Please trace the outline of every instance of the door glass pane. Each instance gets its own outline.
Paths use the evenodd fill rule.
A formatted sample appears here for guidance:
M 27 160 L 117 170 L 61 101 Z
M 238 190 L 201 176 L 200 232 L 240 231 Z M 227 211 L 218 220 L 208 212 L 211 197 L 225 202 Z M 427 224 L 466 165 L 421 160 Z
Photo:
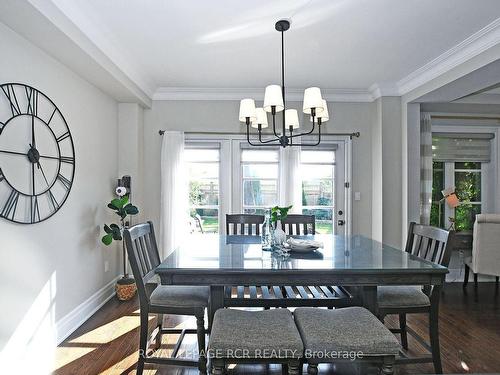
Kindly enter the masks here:
M 278 174 L 278 164 L 243 164 L 243 178 L 276 178 Z
M 319 179 L 317 180 L 309 180 L 303 181 L 302 186 L 302 206 L 333 206 L 333 179 Z
M 316 233 L 321 234 L 329 234 L 333 233 L 333 209 L 302 209 L 302 213 L 306 215 L 315 215 L 316 229 Z
M 334 169 L 333 165 L 303 164 L 301 168 L 302 179 L 312 179 L 333 178 L 333 169 Z
M 462 230 L 473 230 L 473 224 L 475 220 L 475 215 L 481 213 L 481 204 L 476 204 L 465 203 L 455 208 L 455 229 L 459 231 Z
M 190 219 L 189 223 L 191 232 L 195 233 L 197 232 L 214 233 L 218 232 L 219 227 L 218 223 L 219 213 L 219 149 L 207 149 L 203 148 L 197 149 L 192 148 L 184 150 L 187 163 L 189 209 Z
M 445 187 L 444 184 L 444 162 L 433 162 L 432 199 L 431 213 L 430 224 L 437 227 L 443 226 L 445 222 L 444 218 L 445 216 L 445 211 L 443 206 L 443 202 L 439 203 L 443 196 L 441 192 Z M 440 212 L 439 208 L 441 208 L 441 218 L 438 217 Z
M 243 183 L 243 202 L 245 206 L 264 206 L 269 207 L 277 203 L 277 180 L 245 180 Z
M 481 163 L 477 162 L 456 162 L 455 165 L 455 169 L 472 169 L 481 170 Z
M 242 150 L 241 157 L 241 162 L 278 162 L 279 155 L 277 150 Z
M 301 163 L 333 163 L 335 160 L 335 151 L 312 151 L 302 150 L 300 155 Z
M 455 180 L 456 192 L 458 197 L 460 201 L 473 202 L 481 202 L 481 172 L 455 172 Z

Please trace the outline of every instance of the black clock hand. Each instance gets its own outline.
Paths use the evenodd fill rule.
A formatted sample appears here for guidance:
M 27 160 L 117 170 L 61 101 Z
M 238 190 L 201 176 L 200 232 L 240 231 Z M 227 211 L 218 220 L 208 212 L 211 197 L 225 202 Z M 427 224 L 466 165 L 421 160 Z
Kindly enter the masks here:
M 35 174 L 34 163 L 32 163 L 32 192 L 33 195 L 36 195 L 35 188 Z
M 27 156 L 27 153 L 16 152 L 12 151 L 4 150 L 0 150 L 0 153 L 3 153 L 16 155 Z M 44 158 L 49 159 L 59 160 L 60 158 L 55 156 L 39 155 L 40 158 Z
M 35 148 L 36 148 L 35 138 L 34 123 L 34 115 L 32 115 L 32 124 L 31 128 L 32 134 L 32 147 Z
M 42 167 L 39 161 L 38 160 L 37 165 L 40 170 L 47 185 L 47 187 L 51 188 L 50 187 L 50 186 L 44 172 Z

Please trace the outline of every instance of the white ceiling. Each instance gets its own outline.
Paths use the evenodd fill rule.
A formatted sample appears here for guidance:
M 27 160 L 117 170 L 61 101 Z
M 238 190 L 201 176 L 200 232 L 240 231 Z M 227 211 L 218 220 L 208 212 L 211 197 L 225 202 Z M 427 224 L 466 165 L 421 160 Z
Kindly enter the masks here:
M 20 34 L 120 101 L 136 101 L 149 108 L 152 99 L 195 100 L 236 100 L 246 96 L 262 99 L 264 85 L 280 82 L 280 34 L 274 30 L 274 22 L 282 17 L 292 19 L 292 29 L 286 33 L 286 86 L 289 100 L 301 100 L 303 88 L 313 85 L 321 86 L 325 99 L 333 101 L 372 101 L 381 96 L 398 96 L 415 92 L 424 85 L 455 70 L 473 72 L 467 67 L 477 65 L 476 69 L 500 57 L 500 0 L 244 0 L 23 0 L 0 0 L 0 21 Z M 483 88 L 476 85 L 464 95 Z
M 52 0 L 67 16 L 116 62 L 122 61 L 154 89 L 162 87 L 233 88 L 261 88 L 267 84 L 279 82 L 279 56 L 280 36 L 274 29 L 274 22 L 281 18 L 291 18 L 292 25 L 286 36 L 287 86 L 297 88 L 317 85 L 323 88 L 366 89 L 377 83 L 381 85 L 395 83 L 480 30 L 500 16 L 499 0 L 404 0 L 257 0 L 245 1 L 223 0 L 202 1 L 186 0 Z

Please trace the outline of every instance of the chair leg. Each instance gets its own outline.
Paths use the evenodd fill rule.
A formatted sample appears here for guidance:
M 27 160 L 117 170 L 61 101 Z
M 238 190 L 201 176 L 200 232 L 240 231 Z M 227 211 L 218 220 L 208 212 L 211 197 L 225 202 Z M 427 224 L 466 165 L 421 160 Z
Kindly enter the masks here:
M 317 375 L 318 373 L 318 365 L 316 364 L 309 364 L 307 368 L 307 374 L 310 375 Z
M 499 281 L 500 277 L 498 276 L 497 275 L 495 279 L 496 281 L 496 287 L 497 289 L 499 285 Z
M 394 369 L 395 357 L 393 356 L 385 356 L 383 360 L 382 373 L 384 375 L 391 375 L 394 373 Z
M 442 367 L 440 354 L 439 333 L 439 323 L 438 308 L 437 304 L 431 303 L 431 310 L 429 316 L 429 332 L 431 348 L 433 362 L 434 366 L 434 370 L 436 374 L 442 374 Z
M 401 339 L 402 347 L 406 350 L 408 350 L 408 340 L 407 335 L 406 318 L 406 314 L 399 314 L 399 324 L 401 332 L 400 335 L 401 335 Z
M 474 273 L 474 286 L 477 290 L 478 286 L 478 274 L 476 273 Z
M 470 269 L 468 265 L 466 264 L 465 263 L 464 270 L 464 277 L 463 288 L 465 288 L 467 286 L 469 278 Z
M 223 375 L 225 371 L 225 362 L 222 360 L 218 359 L 217 361 L 217 359 L 213 361 L 212 368 L 212 375 Z
M 288 363 L 288 374 L 291 375 L 298 375 L 301 373 L 300 368 L 300 361 L 298 360 L 290 360 Z
M 198 343 L 199 359 L 199 363 L 198 367 L 200 372 L 206 373 L 207 366 L 207 362 L 205 342 L 205 332 L 204 315 L 196 316 L 197 324 L 197 337 Z
M 142 375 L 143 372 L 145 359 L 147 355 L 148 328 L 148 313 L 141 310 L 140 315 L 140 332 L 139 353 L 139 357 L 137 365 L 137 369 L 136 374 L 138 375 Z
M 163 314 L 157 314 L 157 327 L 159 330 L 155 339 L 155 350 L 160 349 L 162 341 L 162 336 L 163 322 L 163 318 L 164 318 Z

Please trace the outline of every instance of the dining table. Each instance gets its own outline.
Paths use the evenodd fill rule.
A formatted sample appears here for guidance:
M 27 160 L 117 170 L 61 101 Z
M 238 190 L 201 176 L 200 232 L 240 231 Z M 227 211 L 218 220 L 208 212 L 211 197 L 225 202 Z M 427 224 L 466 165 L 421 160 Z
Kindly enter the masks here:
M 210 295 L 208 317 L 210 327 L 216 310 L 224 307 L 224 288 L 228 286 L 241 285 L 265 285 L 288 286 L 313 285 L 337 285 L 347 287 L 355 287 L 360 293 L 359 303 L 378 316 L 377 287 L 388 285 L 402 285 L 443 286 L 447 272 L 447 268 L 410 254 L 400 249 L 360 235 L 350 235 L 320 234 L 305 236 L 292 236 L 321 242 L 322 246 L 316 250 L 310 252 L 282 251 L 271 251 L 263 249 L 260 236 L 231 235 L 215 234 L 187 234 L 181 242 L 156 269 L 163 285 L 173 285 L 210 286 Z

